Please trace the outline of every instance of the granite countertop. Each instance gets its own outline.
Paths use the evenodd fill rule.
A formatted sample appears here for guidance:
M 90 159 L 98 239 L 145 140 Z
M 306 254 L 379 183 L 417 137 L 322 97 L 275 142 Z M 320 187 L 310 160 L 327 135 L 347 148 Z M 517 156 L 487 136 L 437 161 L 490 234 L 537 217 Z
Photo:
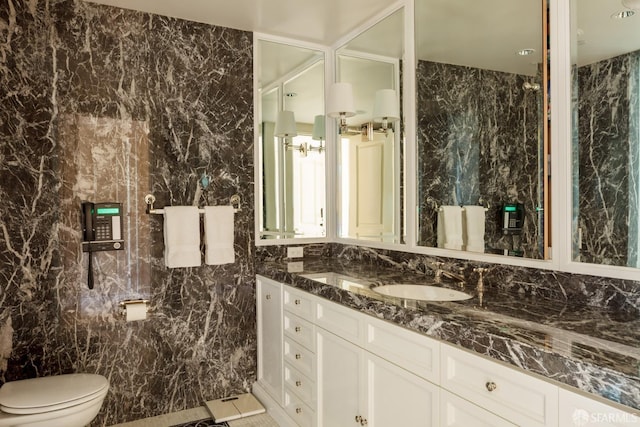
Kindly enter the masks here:
M 381 266 L 365 265 L 328 258 L 309 259 L 304 258 L 302 272 L 288 273 L 287 262 L 267 261 L 256 264 L 256 273 L 284 283 L 362 312 L 424 334 L 465 348 L 525 370 L 603 397 L 635 409 L 640 409 L 640 318 L 583 305 L 577 306 L 534 296 L 499 292 L 487 285 L 481 297 L 477 294 L 476 283 L 467 283 L 462 287 L 452 279 L 444 278 L 437 285 L 473 294 L 471 299 L 453 302 L 425 302 L 383 296 L 371 290 L 374 286 L 403 283 L 434 285 L 434 277 Z

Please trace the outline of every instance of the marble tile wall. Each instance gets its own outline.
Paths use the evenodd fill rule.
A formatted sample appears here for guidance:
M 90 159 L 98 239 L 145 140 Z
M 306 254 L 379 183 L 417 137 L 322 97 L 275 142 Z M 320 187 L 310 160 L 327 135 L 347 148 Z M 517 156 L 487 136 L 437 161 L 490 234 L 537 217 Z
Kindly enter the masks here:
M 24 378 L 73 372 L 97 372 L 109 378 L 111 387 L 102 411 L 92 425 L 109 425 L 197 406 L 206 401 L 249 389 L 256 376 L 255 298 L 254 287 L 252 37 L 249 33 L 97 5 L 78 0 L 8 1 L 0 5 L 0 248 L 0 383 Z M 235 264 L 168 270 L 163 265 L 162 217 L 145 215 L 144 195 L 151 191 L 157 198 L 156 207 L 192 204 L 198 178 L 205 172 L 213 179 L 200 204 L 228 204 L 231 195 L 240 194 L 243 210 L 235 215 Z M 88 256 L 80 251 L 80 201 L 118 201 L 124 204 L 125 251 L 94 254 L 95 288 L 90 291 L 86 284 Z M 151 300 L 151 313 L 146 321 L 126 323 L 118 312 L 120 300 L 141 297 Z
M 640 51 L 577 68 L 576 86 L 577 118 L 577 138 L 575 150 L 578 156 L 577 164 L 579 177 L 574 178 L 578 196 L 577 225 L 581 231 L 581 244 L 575 254 L 581 262 L 626 266 L 638 266 L 638 177 L 632 172 L 637 171 L 640 146 L 638 136 L 638 106 L 639 98 L 637 88 L 640 69 L 638 64 Z M 637 113 L 631 114 L 632 108 Z
M 531 77 L 419 60 L 417 70 L 418 160 L 419 192 L 419 241 L 421 245 L 436 247 L 437 207 L 443 205 L 482 204 L 488 207 L 485 224 L 485 244 L 488 252 L 501 252 L 505 249 L 521 250 L 527 258 L 542 258 L 540 234 L 541 217 L 536 210 L 541 204 L 540 168 L 538 118 L 542 92 L 523 90 L 523 82 L 536 80 Z M 525 209 L 525 220 L 522 232 L 519 236 L 504 236 L 498 222 L 499 210 L 503 203 L 523 202 Z

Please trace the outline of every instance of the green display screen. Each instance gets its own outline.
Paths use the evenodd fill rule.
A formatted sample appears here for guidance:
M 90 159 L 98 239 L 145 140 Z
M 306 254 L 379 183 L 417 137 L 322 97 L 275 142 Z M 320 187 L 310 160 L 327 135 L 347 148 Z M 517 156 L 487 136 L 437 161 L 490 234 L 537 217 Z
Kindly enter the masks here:
M 504 209 L 504 211 L 509 212 L 515 212 L 517 210 L 516 206 L 505 206 Z
M 120 209 L 116 207 L 106 207 L 102 208 L 97 208 L 97 214 L 100 215 L 116 215 L 120 214 Z

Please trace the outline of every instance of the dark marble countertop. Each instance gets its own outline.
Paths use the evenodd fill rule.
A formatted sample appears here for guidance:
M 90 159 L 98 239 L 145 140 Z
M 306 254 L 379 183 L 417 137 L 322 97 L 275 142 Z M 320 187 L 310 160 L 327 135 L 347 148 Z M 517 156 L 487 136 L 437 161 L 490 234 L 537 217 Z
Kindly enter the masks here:
M 473 294 L 471 299 L 453 302 L 425 302 L 383 296 L 371 290 L 374 286 L 403 283 L 434 285 L 434 278 L 398 269 L 326 258 L 310 259 L 304 258 L 302 272 L 288 273 L 287 263 L 280 261 L 266 261 L 256 264 L 256 273 L 293 286 L 316 295 L 440 340 L 457 345 L 525 370 L 602 397 L 635 409 L 640 409 L 640 318 L 583 305 L 577 306 L 534 296 L 500 292 L 487 285 L 480 299 L 475 283 L 466 283 L 463 288 L 455 281 L 444 277 L 437 285 Z

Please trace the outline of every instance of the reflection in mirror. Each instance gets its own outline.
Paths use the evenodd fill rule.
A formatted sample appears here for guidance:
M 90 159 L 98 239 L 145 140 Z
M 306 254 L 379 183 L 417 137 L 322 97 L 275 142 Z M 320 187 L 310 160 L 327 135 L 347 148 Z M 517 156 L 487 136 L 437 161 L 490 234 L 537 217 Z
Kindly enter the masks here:
M 324 53 L 319 51 L 260 40 L 258 46 L 260 62 L 259 89 L 261 99 L 260 136 L 261 186 L 260 239 L 268 239 L 323 237 L 326 233 L 325 208 L 325 134 L 324 111 Z
M 403 54 L 404 23 L 404 11 L 400 9 L 355 38 L 337 51 L 337 82 L 348 84 L 333 86 L 342 89 L 347 87 L 352 90 L 354 111 L 345 118 L 346 122 L 339 131 L 337 148 L 339 177 L 338 186 L 339 201 L 338 237 L 393 243 L 403 243 L 402 207 L 403 199 L 401 191 L 403 142 L 400 107 L 400 71 Z M 336 97 L 343 101 L 347 94 L 332 91 L 329 96 L 328 117 L 336 116 L 343 110 L 330 111 Z
M 639 251 L 640 237 L 640 113 L 640 10 L 629 10 L 618 0 L 573 0 L 572 5 L 572 86 L 573 117 L 573 257 L 575 261 L 618 266 L 640 267 Z
M 543 54 L 543 17 L 545 0 L 494 0 L 479 2 L 460 0 L 416 0 L 417 104 L 418 245 L 535 258 L 546 258 L 544 204 L 546 183 L 545 110 L 547 64 Z

